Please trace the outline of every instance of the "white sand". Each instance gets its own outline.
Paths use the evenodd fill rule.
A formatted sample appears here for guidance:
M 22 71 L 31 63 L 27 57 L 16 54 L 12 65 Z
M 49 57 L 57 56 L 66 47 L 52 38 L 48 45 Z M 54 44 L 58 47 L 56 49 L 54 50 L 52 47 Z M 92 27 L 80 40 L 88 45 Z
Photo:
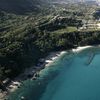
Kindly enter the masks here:
M 53 62 L 59 58 L 61 56 L 67 52 L 65 51 L 61 51 L 63 52 L 57 52 L 49 55 L 49 57 L 47 57 L 45 62 L 47 63 L 46 66 L 51 66 L 49 65 L 53 64 Z M 76 49 L 72 49 L 73 52 L 79 52 L 88 48 L 94 47 L 92 46 L 83 46 L 81 47 L 77 47 Z
M 81 47 L 77 47 L 76 49 L 72 49 L 73 52 L 79 52 L 88 48 L 94 47 L 92 46 L 83 46 Z
M 0 100 L 4 100 L 6 95 L 8 94 L 5 92 L 1 93 L 0 94 Z
M 58 52 L 50 54 L 51 55 L 47 57 L 45 61 L 46 65 L 44 66 L 51 66 L 49 65 L 53 64 L 53 62 L 59 58 L 61 56 L 67 52 L 65 51 L 60 51 L 62 52 Z
M 9 86 L 8 88 L 9 92 L 14 92 L 17 88 L 18 90 L 18 88 L 21 84 L 21 83 L 17 81 L 13 81 Z
M 18 87 L 14 85 L 10 85 L 9 88 L 10 88 L 9 91 L 10 93 L 16 91 L 14 90 L 18 89 Z

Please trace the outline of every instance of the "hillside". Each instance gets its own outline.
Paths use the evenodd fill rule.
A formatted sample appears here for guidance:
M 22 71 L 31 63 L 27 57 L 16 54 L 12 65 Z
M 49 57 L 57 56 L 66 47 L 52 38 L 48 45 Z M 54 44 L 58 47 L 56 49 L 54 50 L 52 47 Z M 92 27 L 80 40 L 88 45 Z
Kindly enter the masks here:
M 44 0 L 0 0 L 0 10 L 5 11 L 11 13 L 19 14 L 23 14 L 31 12 L 35 11 L 34 12 L 40 11 L 39 10 L 41 9 L 41 5 L 42 7 L 47 3 L 45 2 L 44 4 Z
M 89 6 L 88 5 L 87 9 L 85 5 L 69 5 L 61 6 L 63 5 L 58 5 L 52 6 L 55 8 L 51 8 L 45 3 L 39 3 L 44 1 L 40 0 L 30 0 L 32 1 L 26 0 L 1 0 L 0 5 L 1 10 L 5 11 L 7 12 L 0 12 L 0 79 L 4 79 L 8 77 L 13 78 L 23 71 L 26 67 L 31 67 L 29 66 L 37 65 L 39 59 L 45 57 L 49 53 L 53 51 L 56 51 L 70 49 L 77 45 L 97 44 L 100 43 L 100 34 L 99 36 L 100 31 L 94 32 L 90 32 L 85 30 L 85 32 L 78 31 L 78 27 L 79 28 L 83 25 L 82 20 L 89 19 L 89 15 L 87 15 L 87 12 L 90 11 L 91 7 Z M 40 8 L 40 13 L 36 14 L 33 14 L 33 9 L 35 12 L 35 8 Z M 19 15 L 17 14 L 27 13 L 31 11 L 32 12 L 31 14 L 23 15 Z M 41 5 L 41 7 L 37 7 L 37 5 Z M 18 13 L 16 14 L 10 14 L 12 13 Z M 36 12 L 37 13 L 37 9 Z

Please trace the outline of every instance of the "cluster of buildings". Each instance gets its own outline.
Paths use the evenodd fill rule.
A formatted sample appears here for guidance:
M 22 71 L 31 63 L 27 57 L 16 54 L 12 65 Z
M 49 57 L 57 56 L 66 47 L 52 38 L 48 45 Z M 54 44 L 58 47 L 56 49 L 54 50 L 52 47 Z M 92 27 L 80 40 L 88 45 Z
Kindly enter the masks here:
M 98 21 L 89 20 L 87 21 L 83 20 L 83 26 L 78 29 L 80 30 L 93 29 L 98 30 L 96 29 L 100 29 L 100 21 L 96 20 Z

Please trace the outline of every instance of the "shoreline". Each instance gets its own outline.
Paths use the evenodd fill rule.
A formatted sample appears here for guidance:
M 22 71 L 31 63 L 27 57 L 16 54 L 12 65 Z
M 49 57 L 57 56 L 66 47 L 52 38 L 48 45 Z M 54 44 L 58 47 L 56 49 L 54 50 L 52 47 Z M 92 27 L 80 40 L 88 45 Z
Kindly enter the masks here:
M 25 71 L 18 76 L 13 80 L 11 80 L 11 81 L 7 87 L 6 87 L 8 91 L 7 93 L 7 91 L 1 92 L 0 93 L 0 100 L 4 100 L 9 94 L 15 91 L 22 86 L 22 82 L 29 79 L 32 80 L 36 80 L 40 71 L 44 69 L 46 68 L 44 67 L 48 67 L 53 64 L 55 60 L 56 60 L 60 57 L 66 53 L 66 51 L 60 51 L 56 52 L 52 52 L 46 57 L 41 59 L 45 60 L 42 62 L 44 63 L 39 66 L 33 66 L 29 68 L 26 68 Z M 30 75 L 30 77 L 27 76 Z
M 80 46 L 74 49 L 71 50 L 74 52 L 80 52 L 88 48 L 95 47 L 93 46 L 87 45 L 89 46 Z
M 8 86 L 7 87 L 8 91 L 7 95 L 5 92 L 1 93 L 0 94 L 0 100 L 5 100 L 3 99 L 11 93 L 15 91 L 19 88 L 21 87 L 23 81 L 28 80 L 26 79 L 36 80 L 40 71 L 44 69 L 46 68 L 44 67 L 48 67 L 54 63 L 55 61 L 56 60 L 60 57 L 66 53 L 68 52 L 66 51 L 59 51 L 57 52 L 52 52 L 46 57 L 41 59 L 45 60 L 44 61 L 43 64 L 40 65 L 40 67 L 35 66 L 29 67 L 31 68 L 26 68 L 25 71 L 13 80 L 12 80 Z M 73 53 L 74 52 L 79 52 L 88 48 L 94 47 L 92 46 L 81 46 L 74 49 L 71 49 Z M 29 79 L 28 75 L 32 75 Z
M 59 51 L 61 52 L 52 53 L 48 56 L 46 57 L 45 64 L 46 62 L 45 67 L 46 67 L 50 66 L 53 62 L 66 53 L 68 52 L 64 51 Z

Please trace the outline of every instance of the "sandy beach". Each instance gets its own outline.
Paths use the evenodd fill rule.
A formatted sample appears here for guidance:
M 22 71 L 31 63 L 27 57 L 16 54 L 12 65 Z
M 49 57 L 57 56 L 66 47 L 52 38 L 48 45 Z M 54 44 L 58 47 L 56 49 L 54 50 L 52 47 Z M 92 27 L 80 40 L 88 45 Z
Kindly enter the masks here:
M 47 56 L 45 61 L 46 65 L 45 64 L 46 67 L 51 65 L 54 61 L 58 59 L 58 58 L 66 53 L 66 51 L 60 51 L 62 52 L 51 53 L 48 57 Z
M 72 49 L 73 52 L 81 52 L 81 51 L 86 49 L 89 48 L 94 47 L 92 46 L 81 46 L 79 47 L 75 48 L 77 49 Z

